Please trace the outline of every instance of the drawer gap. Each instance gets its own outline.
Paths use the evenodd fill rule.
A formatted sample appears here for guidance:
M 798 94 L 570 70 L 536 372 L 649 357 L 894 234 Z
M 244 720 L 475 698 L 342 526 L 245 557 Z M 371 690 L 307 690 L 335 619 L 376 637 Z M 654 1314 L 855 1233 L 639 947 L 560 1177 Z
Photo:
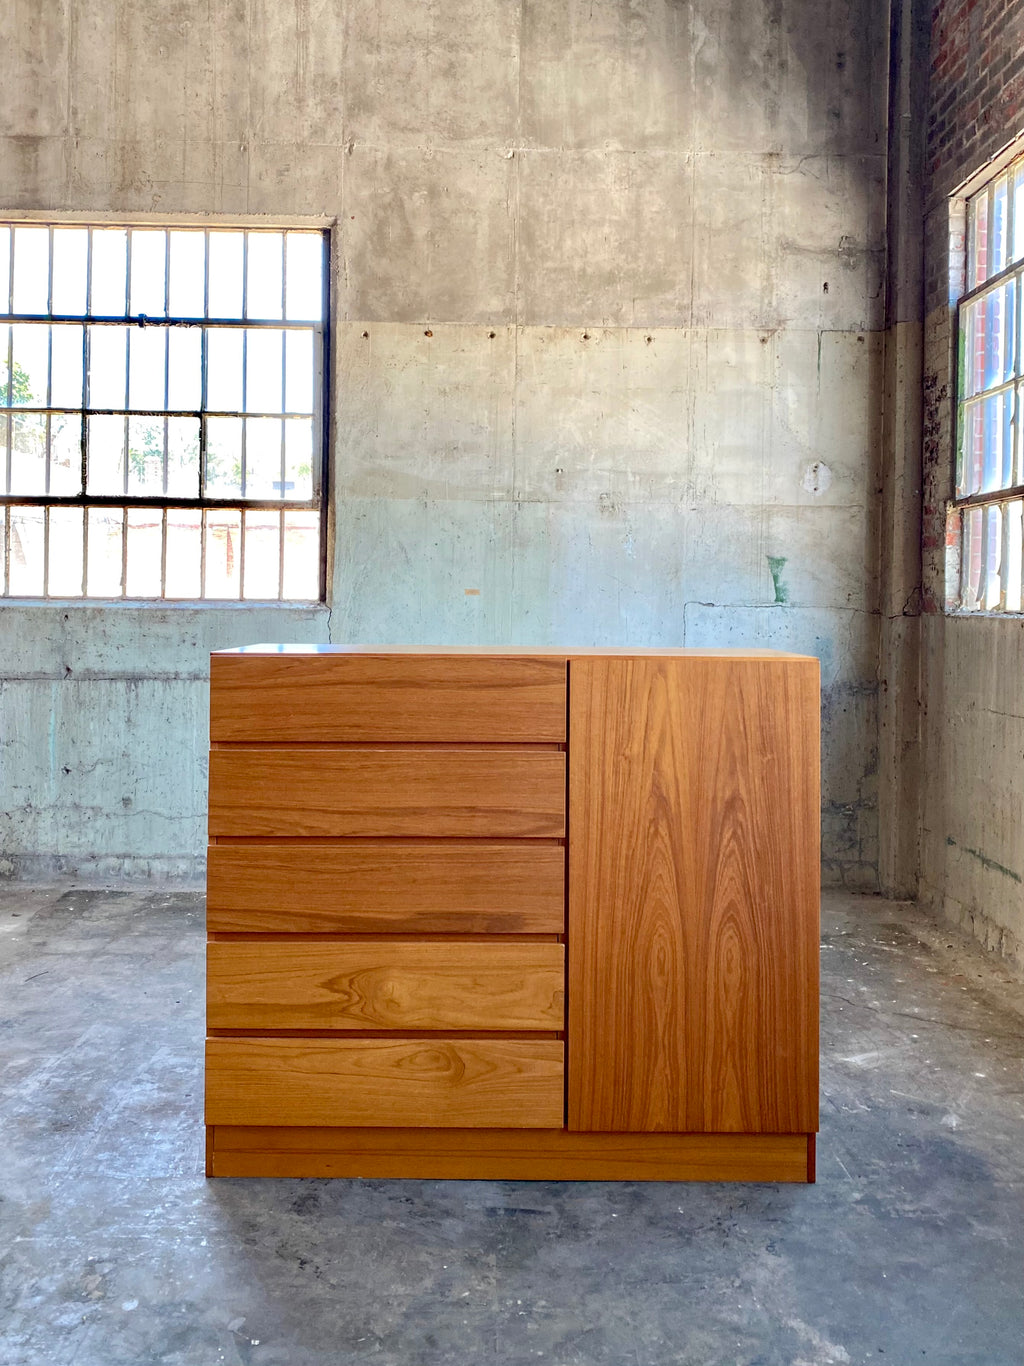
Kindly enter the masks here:
M 422 933 L 407 930 L 358 933 L 334 932 L 268 932 L 256 931 L 234 932 L 215 932 L 207 934 L 207 942 L 319 942 L 344 944 L 376 941 L 426 943 L 506 943 L 520 945 L 532 943 L 565 943 L 565 934 L 497 933 L 479 932 Z
M 543 836 L 487 835 L 476 836 L 468 835 L 449 836 L 441 835 L 416 836 L 412 835 L 295 836 L 274 834 L 268 836 L 243 834 L 239 835 L 218 835 L 210 838 L 209 842 L 220 845 L 281 844 L 308 846 L 340 846 L 372 843 L 377 844 L 395 843 L 452 847 L 503 844 L 512 844 L 517 847 L 565 847 L 567 840 L 563 837 Z
M 527 740 L 471 742 L 358 740 L 344 741 L 297 740 L 283 741 L 253 739 L 244 741 L 210 741 L 210 750 L 227 750 L 270 749 L 293 750 L 297 748 L 323 750 L 358 750 L 474 752 L 500 750 L 566 752 L 567 743 L 550 741 L 532 742 Z
M 353 1042 L 376 1039 L 398 1042 L 405 1040 L 436 1040 L 440 1037 L 465 1040 L 494 1039 L 531 1041 L 565 1039 L 562 1031 L 540 1030 L 515 1030 L 455 1029 L 445 1026 L 437 1029 L 421 1030 L 403 1028 L 387 1029 L 364 1029 L 341 1031 L 335 1029 L 287 1028 L 262 1029 L 249 1027 L 239 1028 L 208 1028 L 205 1036 L 209 1038 L 306 1038 L 330 1040 L 336 1043 L 340 1039 Z

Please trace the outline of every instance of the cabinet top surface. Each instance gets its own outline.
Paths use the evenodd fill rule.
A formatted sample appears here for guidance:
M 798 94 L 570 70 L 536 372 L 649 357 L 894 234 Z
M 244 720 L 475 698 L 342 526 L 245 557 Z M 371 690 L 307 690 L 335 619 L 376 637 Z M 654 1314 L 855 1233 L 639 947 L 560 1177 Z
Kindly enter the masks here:
M 814 656 L 762 648 L 716 648 L 694 647 L 662 648 L 592 647 L 467 646 L 385 645 L 349 644 L 345 645 L 262 643 L 215 651 L 216 657 L 281 655 L 292 656 L 366 656 L 370 657 L 419 656 L 459 656 L 522 657 L 568 659 L 587 657 L 670 657 L 797 660 L 817 660 Z

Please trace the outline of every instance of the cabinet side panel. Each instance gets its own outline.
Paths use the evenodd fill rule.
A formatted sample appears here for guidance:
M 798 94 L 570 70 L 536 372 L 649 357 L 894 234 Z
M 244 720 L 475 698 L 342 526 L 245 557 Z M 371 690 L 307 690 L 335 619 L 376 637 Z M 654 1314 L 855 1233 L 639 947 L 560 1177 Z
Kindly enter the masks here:
M 806 1133 L 817 1128 L 819 819 L 818 672 L 816 660 L 611 658 L 570 661 L 569 890 L 569 1127 L 579 1131 Z

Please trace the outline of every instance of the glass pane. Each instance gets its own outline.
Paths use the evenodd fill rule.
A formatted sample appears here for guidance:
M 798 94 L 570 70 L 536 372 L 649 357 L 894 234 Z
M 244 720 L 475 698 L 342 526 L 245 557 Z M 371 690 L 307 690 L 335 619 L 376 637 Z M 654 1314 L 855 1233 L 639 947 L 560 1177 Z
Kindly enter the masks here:
M 1012 377 L 1013 363 L 1014 318 L 1016 302 L 1016 286 L 1013 280 L 1005 285 L 990 292 L 983 301 L 985 313 L 985 388 L 1004 382 Z
M 167 240 L 165 231 L 134 229 L 131 236 L 130 295 L 130 313 L 134 316 L 141 314 L 152 317 L 165 316 L 165 276 Z
M 239 511 L 211 510 L 206 512 L 205 545 L 205 598 L 240 598 L 240 549 L 241 525 Z
M 12 415 L 12 440 L 11 493 L 43 495 L 46 491 L 46 418 L 44 414 L 23 413 Z
M 88 230 L 84 228 L 55 228 L 53 239 L 52 312 L 59 315 L 82 314 L 86 313 L 88 248 Z
M 286 452 L 284 497 L 296 500 L 310 500 L 313 496 L 312 461 L 313 457 L 312 424 L 311 419 L 288 419 L 285 424 L 285 448 Z
M 47 591 L 50 596 L 63 597 L 82 597 L 84 568 L 83 551 L 83 508 L 52 507 L 50 511 L 50 521 L 48 543 L 48 576 Z
M 123 545 L 123 527 L 124 509 L 105 507 L 88 509 L 88 537 L 86 591 L 89 597 L 120 597 L 122 593 Z
M 172 410 L 186 410 L 198 412 L 201 405 L 202 334 L 199 329 L 185 329 L 177 328 L 171 330 L 168 339 L 169 352 L 168 393 L 168 407 Z
M 168 495 L 182 497 L 200 497 L 199 464 L 199 420 L 190 418 L 169 418 L 167 422 L 168 434 Z
M 242 381 L 242 351 L 243 333 L 241 329 L 209 329 L 207 333 L 207 369 L 206 406 L 209 411 L 241 412 L 243 402 Z
M 246 470 L 245 497 L 264 500 L 281 496 L 282 484 L 282 420 L 275 418 L 247 419 L 245 456 Z
M 1013 233 L 1012 260 L 1017 261 L 1024 259 L 1024 164 L 1017 167 L 1013 177 Z
M 323 306 L 323 273 L 324 239 L 319 233 L 286 233 L 286 317 L 290 320 L 322 320 Z
M 112 326 L 90 326 L 88 330 L 89 360 L 88 377 L 88 406 L 97 409 L 124 409 L 126 399 L 126 348 L 127 328 Z
M 10 511 L 10 568 L 9 593 L 13 596 L 42 596 L 44 582 L 44 509 L 39 507 L 12 507 Z
M 16 324 L 12 327 L 13 355 L 12 403 L 15 406 L 28 406 L 45 407 L 47 402 L 49 353 L 49 326 L 45 324 Z
M 201 595 L 201 533 L 202 515 L 200 510 L 169 510 L 167 514 L 166 531 L 166 572 L 165 597 L 178 599 L 198 599 Z
M 1011 484 L 1013 475 L 1012 464 L 1012 392 L 1004 392 L 968 403 L 963 410 L 958 468 L 958 492 L 960 496 L 996 491 Z
M 313 512 L 285 512 L 283 596 L 288 599 L 318 599 L 320 578 L 319 515 Z
M 980 559 L 982 508 L 969 508 L 964 510 L 963 523 L 961 563 L 961 581 L 960 604 L 964 610 L 974 610 L 977 605 L 977 590 L 980 574 Z
M 206 422 L 206 463 L 205 496 L 220 498 L 240 497 L 242 482 L 242 436 L 243 420 L 239 418 L 208 418 Z
M 112 495 L 123 494 L 125 486 L 125 420 L 117 416 L 88 416 L 87 421 L 88 459 L 88 493 L 100 495 Z
M 278 319 L 282 317 L 283 254 L 283 236 L 279 233 L 249 232 L 248 239 L 246 317 L 254 319 Z
M 49 232 L 48 228 L 16 227 L 14 231 L 13 312 L 24 314 L 46 314 L 48 310 L 49 280 Z
M 8 484 L 8 460 L 12 418 L 4 413 L 0 418 L 0 492 L 10 492 Z M 4 514 L 0 508 L 0 520 L 3 520 Z
M 243 285 L 243 234 L 239 232 L 211 232 L 209 239 L 209 299 L 208 316 L 215 318 L 238 318 L 242 316 Z
M 246 599 L 277 599 L 280 577 L 280 514 L 274 511 L 262 510 L 247 510 L 245 514 L 245 545 L 243 595 Z
M 97 316 L 123 316 L 126 312 L 126 297 L 127 279 L 126 272 L 127 234 L 124 229 L 94 229 L 92 235 L 92 251 L 90 313 Z
M 9 364 L 12 330 L 8 324 L 7 326 L 0 326 L 0 406 L 6 407 L 10 405 L 11 399 L 9 388 L 10 369 Z
M 992 216 L 991 231 L 991 242 L 989 258 L 989 275 L 995 275 L 1005 268 L 1008 262 L 1008 181 L 1006 176 L 1002 176 L 993 184 L 991 211 Z
M 961 313 L 964 394 L 970 396 L 1010 379 L 1013 374 L 1016 295 L 1016 281 L 1011 282 L 990 291 L 964 308 Z
M 164 445 L 164 419 L 148 417 L 130 417 L 128 424 L 128 492 L 134 496 L 161 496 L 164 490 L 163 479 Z
M 129 405 L 132 409 L 148 411 L 161 410 L 165 407 L 165 373 L 167 334 L 165 328 L 134 328 L 129 334 Z
M 313 413 L 314 379 L 314 362 L 313 333 L 306 331 L 288 331 L 286 335 L 286 391 L 285 408 L 287 412 L 304 413 Z
M 127 516 L 126 596 L 136 598 L 159 598 L 161 594 L 162 539 L 162 514 L 160 509 L 128 508 Z
M 201 231 L 170 231 L 169 313 L 176 317 L 202 317 L 204 313 L 205 281 L 205 233 Z
M 253 412 L 274 413 L 282 411 L 282 393 L 283 333 L 277 329 L 257 330 L 246 330 L 246 411 Z
M 0 312 L 7 312 L 10 298 L 10 269 L 11 231 L 10 227 L 1 227 L 0 232 Z
M 71 496 L 82 492 L 81 438 L 82 418 L 80 413 L 67 414 L 54 414 L 50 420 L 50 493 L 61 496 Z
M 68 325 L 64 326 L 56 325 L 51 330 L 52 345 L 50 406 L 82 408 L 84 401 L 84 368 L 83 363 L 84 329 L 80 326 Z
M 1016 501 L 1006 505 L 1005 512 L 1006 523 L 1004 538 L 1004 546 L 1005 610 L 1019 613 L 1022 609 L 1022 559 L 1024 559 L 1024 545 L 1022 541 L 1022 502 Z
M 987 190 L 980 193 L 969 201 L 968 218 L 968 290 L 972 289 L 984 282 L 989 273 L 987 266 L 988 254 L 988 195 Z
M 983 532 L 982 555 L 983 582 L 979 592 L 979 605 L 986 610 L 996 610 L 999 604 L 1000 588 L 999 568 L 1001 556 L 1001 539 L 1002 523 L 1001 508 L 994 506 L 983 509 Z

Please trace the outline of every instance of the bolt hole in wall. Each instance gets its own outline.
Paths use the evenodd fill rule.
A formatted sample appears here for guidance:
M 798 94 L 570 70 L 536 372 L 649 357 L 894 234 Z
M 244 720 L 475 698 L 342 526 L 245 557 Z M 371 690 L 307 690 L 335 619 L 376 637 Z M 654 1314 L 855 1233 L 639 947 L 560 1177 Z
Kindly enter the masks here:
M 21 597 L 309 600 L 322 597 L 324 323 L 326 310 L 326 237 L 321 231 L 7 223 L 0 230 L 0 593 Z
M 1021 408 L 1024 385 L 1021 290 L 1024 277 L 1024 157 L 1020 157 L 966 199 L 966 290 L 957 302 L 956 447 L 956 487 L 947 522 L 947 608 L 964 611 L 1024 611 L 1024 518 L 1024 425 Z

